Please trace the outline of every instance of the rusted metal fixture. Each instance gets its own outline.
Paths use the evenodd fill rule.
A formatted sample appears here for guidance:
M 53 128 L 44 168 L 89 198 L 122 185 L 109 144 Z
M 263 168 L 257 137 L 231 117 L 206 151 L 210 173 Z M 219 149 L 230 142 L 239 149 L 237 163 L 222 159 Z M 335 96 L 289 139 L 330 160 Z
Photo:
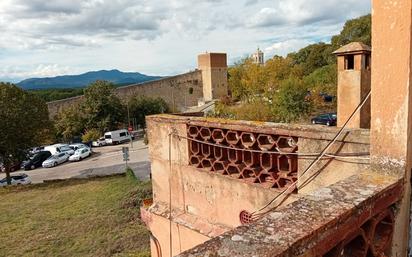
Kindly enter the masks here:
M 252 223 L 254 221 L 251 213 L 245 210 L 244 210 L 240 212 L 239 217 L 240 222 L 242 225 L 246 225 Z
M 240 141 L 240 137 L 238 132 L 237 131 L 229 130 L 226 134 L 226 141 L 230 146 L 235 147 L 239 145 Z
M 209 158 L 213 157 L 213 151 L 212 146 L 204 144 L 202 144 L 201 147 L 201 153 L 204 158 Z
M 188 129 L 188 133 L 189 137 L 193 138 L 197 138 L 199 134 L 199 128 L 196 126 L 189 126 Z
M 219 147 L 213 147 L 214 154 L 214 158 L 217 160 L 227 160 L 228 156 L 228 149 L 223 148 Z
M 189 161 L 190 165 L 195 166 L 197 168 L 201 168 L 203 167 L 201 162 L 203 158 L 199 156 L 191 156 Z
M 213 139 L 215 143 L 220 144 L 222 144 L 225 140 L 225 132 L 221 129 L 214 129 L 212 133 L 212 139 Z
M 242 163 L 242 159 L 243 159 L 242 155 L 242 151 L 233 149 L 228 149 L 228 160 L 233 164 L 238 164 Z
M 224 173 L 226 169 L 229 164 L 229 162 L 225 161 L 215 161 L 213 164 L 213 170 L 218 173 L 222 174 Z
M 259 153 L 247 151 L 243 151 L 243 163 L 248 167 L 253 167 L 260 166 L 260 158 Z
M 272 135 L 260 134 L 257 138 L 258 145 L 261 150 L 266 151 L 272 150 L 274 149 L 276 145 L 276 141 L 274 137 Z
M 260 165 L 264 171 L 273 171 L 277 170 L 277 156 L 274 154 L 264 153 L 260 155 Z
M 240 136 L 242 145 L 247 149 L 253 149 L 253 147 L 257 145 L 257 140 L 255 135 L 253 134 L 255 133 L 246 132 L 242 132 Z
M 277 148 L 282 152 L 291 153 L 296 151 L 298 147 L 297 144 L 297 139 L 293 137 L 291 137 L 279 136 L 279 137 L 276 143 L 277 144 Z
M 199 148 L 201 148 L 199 143 L 194 141 L 190 141 L 189 146 L 191 154 L 195 155 L 199 155 L 201 151 L 201 149 Z
M 211 171 L 213 170 L 213 166 L 214 160 L 212 159 L 206 158 L 201 161 L 202 167 L 204 169 L 209 170 L 207 171 Z

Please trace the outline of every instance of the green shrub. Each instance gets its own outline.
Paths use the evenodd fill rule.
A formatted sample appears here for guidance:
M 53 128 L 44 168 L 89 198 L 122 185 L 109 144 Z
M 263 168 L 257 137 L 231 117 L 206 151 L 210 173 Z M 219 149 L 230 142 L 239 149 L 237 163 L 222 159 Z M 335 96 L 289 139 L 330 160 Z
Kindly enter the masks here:
M 94 141 L 100 138 L 101 136 L 101 134 L 99 130 L 97 129 L 88 129 L 85 134 L 82 135 L 82 140 L 83 142 Z

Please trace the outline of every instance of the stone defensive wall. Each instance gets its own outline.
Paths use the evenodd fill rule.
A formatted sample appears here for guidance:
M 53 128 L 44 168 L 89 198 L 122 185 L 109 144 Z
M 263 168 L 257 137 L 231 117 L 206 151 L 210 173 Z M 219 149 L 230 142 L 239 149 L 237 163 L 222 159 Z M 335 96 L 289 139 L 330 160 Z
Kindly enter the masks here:
M 199 99 L 203 98 L 203 91 L 202 72 L 199 70 L 195 70 L 190 72 L 175 76 L 163 78 L 161 79 L 143 83 L 116 88 L 116 93 L 120 98 L 121 100 L 126 101 L 132 97 L 137 96 L 160 97 L 164 99 L 173 111 L 180 111 L 192 106 L 196 106 Z M 54 117 L 62 110 L 71 106 L 81 103 L 83 96 L 73 97 L 47 103 L 50 117 Z

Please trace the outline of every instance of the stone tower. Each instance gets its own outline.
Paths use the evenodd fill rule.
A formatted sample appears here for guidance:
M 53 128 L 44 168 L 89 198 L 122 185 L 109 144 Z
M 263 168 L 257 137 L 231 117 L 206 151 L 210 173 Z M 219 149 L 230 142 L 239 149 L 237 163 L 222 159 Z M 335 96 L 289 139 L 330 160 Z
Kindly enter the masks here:
M 253 63 L 261 65 L 264 65 L 264 53 L 258 48 L 257 50 L 251 57 L 253 61 Z
M 337 55 L 338 82 L 337 97 L 337 126 L 341 128 L 346 121 L 368 93 L 371 88 L 371 47 L 359 42 L 353 42 L 342 47 L 333 53 Z M 370 128 L 371 113 L 370 108 L 370 98 L 348 125 L 347 128 Z
M 203 91 L 203 100 L 206 102 L 210 101 L 214 99 L 220 99 L 220 98 L 228 95 L 227 69 L 227 57 L 226 53 L 207 53 L 198 55 L 198 69 L 202 71 Z

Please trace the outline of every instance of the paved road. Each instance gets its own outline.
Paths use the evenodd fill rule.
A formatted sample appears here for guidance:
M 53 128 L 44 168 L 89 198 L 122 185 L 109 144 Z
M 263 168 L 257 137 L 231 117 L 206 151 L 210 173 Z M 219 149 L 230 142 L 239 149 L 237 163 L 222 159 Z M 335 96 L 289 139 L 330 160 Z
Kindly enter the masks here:
M 68 162 L 52 168 L 40 168 L 29 171 L 24 171 L 32 179 L 33 183 L 41 183 L 45 180 L 49 180 L 73 178 L 85 178 L 95 176 L 102 176 L 123 173 L 125 172 L 125 163 L 123 162 L 122 147 L 128 146 L 130 159 L 128 165 L 140 179 L 148 179 L 150 172 L 150 163 L 148 160 L 148 147 L 141 141 L 135 141 L 132 148 L 130 144 L 119 145 L 115 146 L 108 146 L 97 148 L 93 148 L 93 155 L 90 157 L 79 162 Z M 0 179 L 4 177 L 4 173 L 0 174 Z M 22 170 L 14 173 L 23 172 Z

